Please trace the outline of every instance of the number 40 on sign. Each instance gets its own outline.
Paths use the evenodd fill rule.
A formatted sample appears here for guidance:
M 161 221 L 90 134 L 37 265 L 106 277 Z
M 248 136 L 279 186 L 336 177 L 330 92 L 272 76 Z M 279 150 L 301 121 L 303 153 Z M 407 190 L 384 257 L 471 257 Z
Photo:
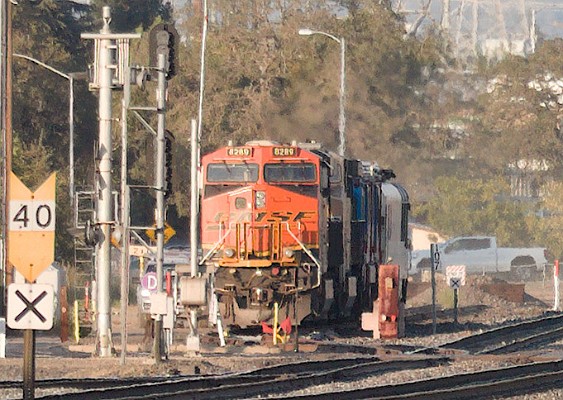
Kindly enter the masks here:
M 30 200 L 10 201 L 10 214 L 11 216 L 9 230 L 30 231 L 53 230 L 55 226 L 54 209 L 55 211 L 55 201 L 39 200 L 40 201 Z

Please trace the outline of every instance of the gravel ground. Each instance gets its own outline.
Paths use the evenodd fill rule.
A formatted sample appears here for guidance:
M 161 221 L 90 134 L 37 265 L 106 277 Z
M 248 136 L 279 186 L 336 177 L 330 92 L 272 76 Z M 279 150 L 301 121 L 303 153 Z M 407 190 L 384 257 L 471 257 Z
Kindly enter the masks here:
M 36 357 L 36 379 L 95 377 L 146 376 L 188 374 L 207 374 L 246 370 L 284 362 L 325 359 L 327 354 L 316 352 L 307 353 L 279 352 L 261 348 L 269 354 L 259 354 L 253 347 L 243 348 L 211 349 L 214 353 L 194 356 L 187 356 L 181 352 L 173 352 L 170 360 L 156 366 L 149 354 L 136 351 L 143 339 L 143 334 L 137 327 L 137 322 L 132 318 L 129 338 L 130 354 L 127 359 L 126 365 L 122 366 L 118 357 L 103 359 L 91 356 L 88 339 L 82 341 L 87 345 L 77 351 L 68 344 L 62 344 L 55 338 L 38 335 Z M 407 310 L 407 334 L 405 338 L 387 341 L 373 340 L 368 332 L 353 334 L 338 334 L 331 330 L 312 333 L 335 343 L 374 345 L 390 344 L 433 347 L 484 330 L 512 321 L 540 316 L 551 309 L 552 288 L 549 281 L 526 284 L 527 297 L 523 304 L 512 303 L 481 291 L 480 284 L 493 282 L 490 277 L 468 278 L 467 285 L 460 290 L 458 324 L 453 324 L 452 301 L 452 291 L 440 281 L 437 291 L 438 315 L 437 334 L 432 336 L 431 301 L 431 290 L 425 290 L 409 299 Z M 513 365 L 531 361 L 531 355 L 515 355 L 511 357 L 467 358 L 461 357 L 451 365 L 417 370 L 400 371 L 358 381 L 315 387 L 314 392 L 355 389 L 366 386 L 384 385 Z M 8 358 L 0 360 L 0 374 L 2 381 L 22 379 L 21 338 L 8 336 Z M 563 399 L 563 389 L 530 395 L 515 395 L 510 400 Z M 563 341 L 541 351 L 541 355 L 548 357 L 563 357 Z M 21 399 L 22 390 L 0 391 L 0 399 Z M 337 357 L 360 357 L 356 354 L 338 354 Z M 117 314 L 114 323 L 114 332 L 119 333 Z M 312 393 L 312 389 L 293 393 L 293 395 Z M 37 389 L 35 396 L 39 397 L 48 393 Z M 119 335 L 115 334 L 115 345 L 119 348 Z M 134 315 L 133 307 L 128 315 Z

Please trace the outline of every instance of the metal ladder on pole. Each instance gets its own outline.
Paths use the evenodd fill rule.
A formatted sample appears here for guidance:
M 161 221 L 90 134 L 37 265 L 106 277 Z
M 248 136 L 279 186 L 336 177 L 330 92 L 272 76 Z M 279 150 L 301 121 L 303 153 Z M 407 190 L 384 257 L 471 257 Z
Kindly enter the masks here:
M 91 283 L 94 279 L 95 273 L 95 247 L 86 243 L 84 234 L 74 235 L 74 258 L 75 274 L 72 280 L 73 292 L 75 336 L 77 341 L 80 336 L 79 327 L 85 328 L 94 327 L 95 310 L 92 306 L 92 290 Z M 95 193 L 92 187 L 84 187 L 75 191 L 74 208 L 74 227 L 77 231 L 85 232 L 86 226 L 90 222 L 95 220 Z

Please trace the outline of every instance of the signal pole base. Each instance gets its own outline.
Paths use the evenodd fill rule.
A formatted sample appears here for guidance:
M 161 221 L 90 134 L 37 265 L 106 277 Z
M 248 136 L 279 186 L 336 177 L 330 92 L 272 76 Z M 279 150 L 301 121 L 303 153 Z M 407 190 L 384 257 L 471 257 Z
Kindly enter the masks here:
M 186 352 L 189 354 L 195 353 L 199 353 L 201 348 L 200 340 L 199 336 L 188 336 L 186 340 Z

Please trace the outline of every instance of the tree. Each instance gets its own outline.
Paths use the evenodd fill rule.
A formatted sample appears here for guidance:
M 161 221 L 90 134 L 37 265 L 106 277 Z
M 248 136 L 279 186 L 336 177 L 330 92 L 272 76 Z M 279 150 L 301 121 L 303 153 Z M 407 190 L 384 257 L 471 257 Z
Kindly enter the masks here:
M 165 20 L 169 20 L 171 10 L 160 0 L 93 0 L 92 5 L 96 21 L 102 22 L 102 7 L 109 6 L 111 10 L 111 28 L 113 32 L 131 32 L 139 29 L 146 30 L 154 23 L 155 19 L 160 17 Z
M 435 196 L 425 204 L 416 206 L 413 213 L 417 217 L 423 217 L 426 222 L 441 232 L 447 235 L 495 235 L 501 245 L 529 245 L 534 232 L 530 229 L 535 217 L 530 215 L 528 208 L 512 201 L 507 197 L 508 185 L 501 179 L 486 180 L 478 179 L 465 180 L 454 177 L 443 176 L 435 179 Z
M 44 180 L 53 172 L 58 172 L 57 195 L 56 258 L 72 259 L 72 239 L 65 229 L 73 224 L 68 195 L 68 179 L 69 161 L 67 156 L 69 143 L 68 109 L 69 85 L 67 80 L 25 59 L 14 58 L 13 101 L 13 170 L 29 188 L 33 188 Z M 86 48 L 80 37 L 80 33 L 90 28 L 90 20 L 87 15 L 88 7 L 71 1 L 44 0 L 38 4 L 25 1 L 13 6 L 13 52 L 32 57 L 66 73 L 86 71 Z M 93 160 L 92 147 L 96 125 L 96 116 L 90 113 L 93 98 L 84 84 L 76 83 L 75 97 L 79 100 L 75 109 L 75 149 L 76 159 Z M 84 169 L 89 169 L 92 163 L 84 163 Z M 85 176 L 77 174 L 77 183 Z
M 539 207 L 547 213 L 546 217 L 538 220 L 534 227 L 534 237 L 538 243 L 541 243 L 548 248 L 555 259 L 563 260 L 563 231 L 560 226 L 563 226 L 563 181 L 547 183 L 543 189 L 545 195 Z
M 475 126 L 475 135 L 471 141 L 471 152 L 479 157 L 479 161 L 485 163 L 494 169 L 505 168 L 507 164 L 522 159 L 548 160 L 555 172 L 559 170 L 561 165 L 560 155 L 563 150 L 563 137 L 558 127 L 558 119 L 561 112 L 561 106 L 557 104 L 557 95 L 550 88 L 550 79 L 554 82 L 563 75 L 563 69 L 557 55 L 563 50 L 563 40 L 545 41 L 535 54 L 526 59 L 521 57 L 510 57 L 484 71 L 484 76 L 488 78 L 488 93 L 480 96 L 477 108 L 479 118 Z

